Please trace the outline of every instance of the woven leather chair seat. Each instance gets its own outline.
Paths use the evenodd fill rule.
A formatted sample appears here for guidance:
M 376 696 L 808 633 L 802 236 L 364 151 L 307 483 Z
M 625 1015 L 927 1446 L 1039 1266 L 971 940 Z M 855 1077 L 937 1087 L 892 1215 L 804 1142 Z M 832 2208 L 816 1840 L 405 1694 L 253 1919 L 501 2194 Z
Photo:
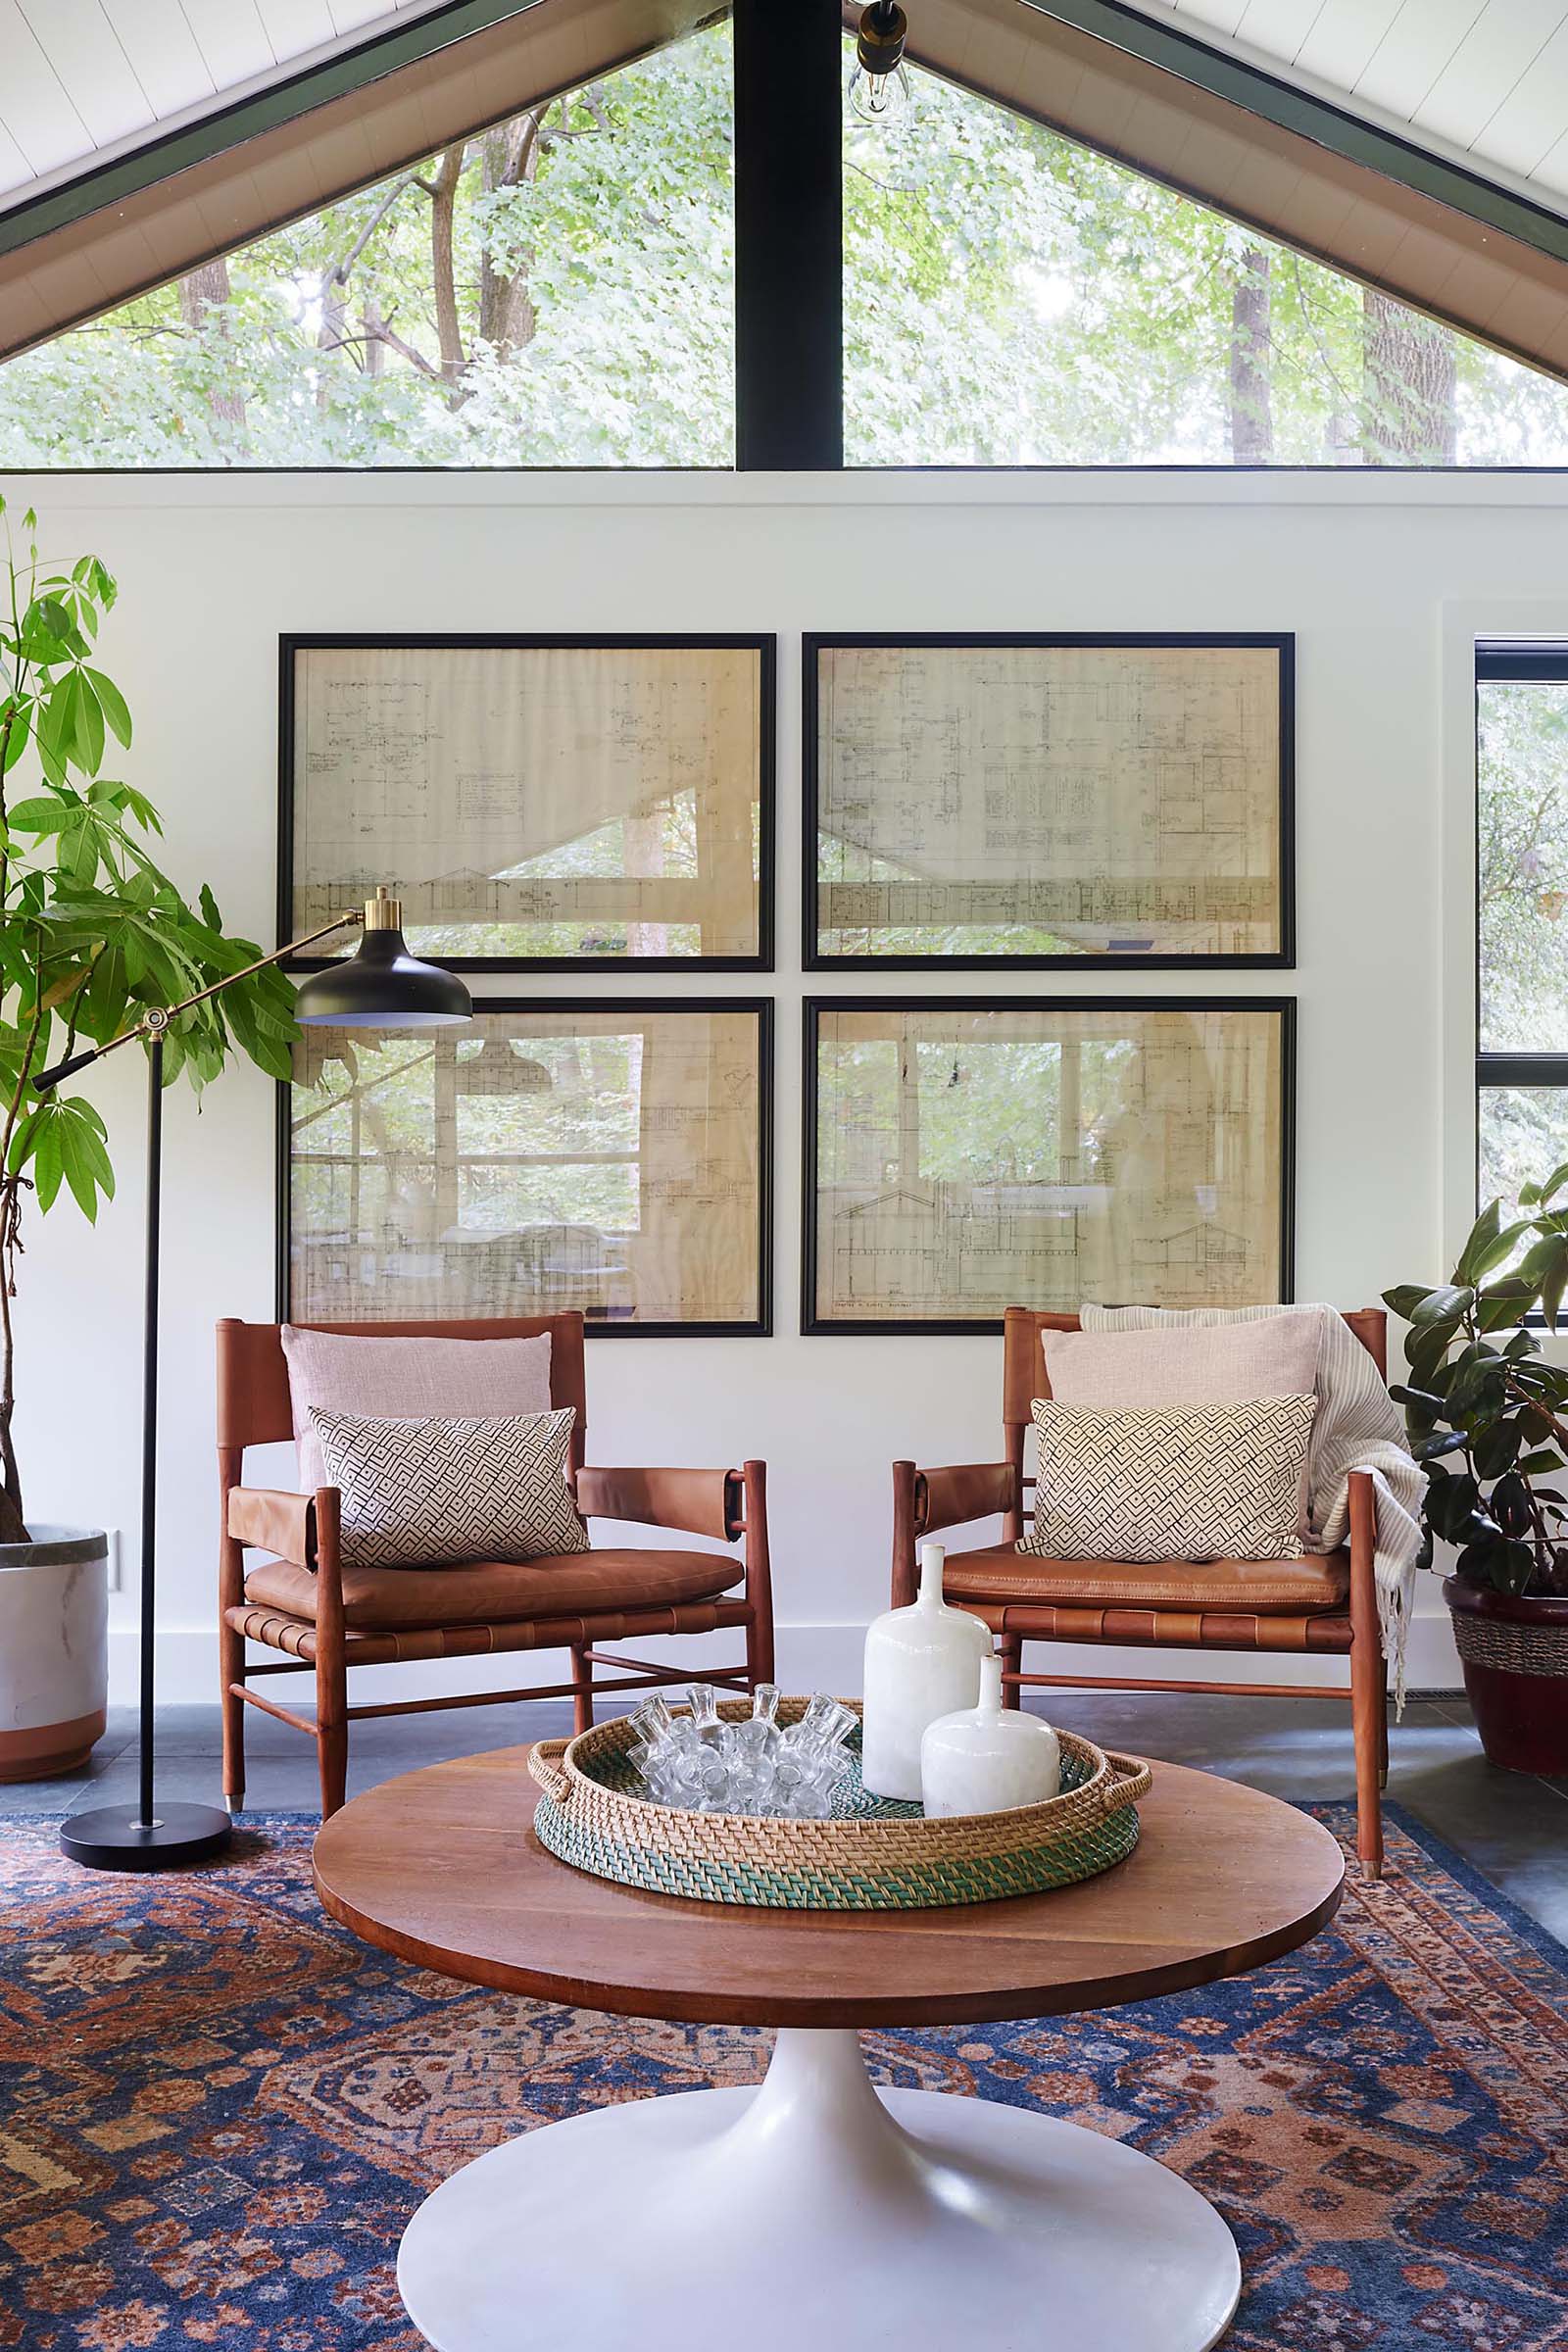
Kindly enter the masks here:
M 744 1580 L 744 1564 L 729 1553 L 598 1547 L 588 1551 L 542 1557 L 528 1562 L 396 1568 L 343 1567 L 344 1623 L 349 1629 L 383 1630 L 602 1615 L 709 1598 L 731 1590 Z M 258 1563 L 245 1578 L 245 1599 L 294 1619 L 315 1622 L 317 1580 L 314 1570 L 274 1558 Z
M 1105 1560 L 1060 1559 L 1018 1552 L 1009 1545 L 949 1554 L 944 1579 L 946 1594 L 954 1601 L 1044 1602 L 1065 1607 L 1123 1607 L 1220 1612 L 1296 1614 L 1344 1608 L 1348 1592 L 1349 1560 L 1345 1551 L 1275 1561 L 1219 1560 L 1204 1562 L 1178 1561 L 1137 1564 Z

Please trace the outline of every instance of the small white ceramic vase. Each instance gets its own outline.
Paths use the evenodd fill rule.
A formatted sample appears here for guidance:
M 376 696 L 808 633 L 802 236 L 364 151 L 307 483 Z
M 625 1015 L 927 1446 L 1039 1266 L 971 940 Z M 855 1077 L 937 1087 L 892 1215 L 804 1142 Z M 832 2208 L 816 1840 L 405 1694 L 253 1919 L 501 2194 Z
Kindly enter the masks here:
M 929 1542 L 921 1546 L 919 1594 L 914 1604 L 885 1613 L 870 1624 L 865 1641 L 863 1682 L 862 1783 L 867 1791 L 885 1797 L 918 1800 L 921 1796 L 920 1742 L 928 1725 L 956 1709 L 974 1706 L 982 1664 L 992 1639 L 980 1620 L 944 1602 L 945 1546 Z
M 921 1796 L 927 1818 L 940 1818 L 993 1812 L 1054 1798 L 1060 1790 L 1059 1741 L 1054 1730 L 1034 1716 L 1003 1708 L 1002 1659 L 990 1654 L 982 1661 L 979 1704 L 971 1710 L 952 1713 L 932 1723 L 922 1736 L 920 1755 Z

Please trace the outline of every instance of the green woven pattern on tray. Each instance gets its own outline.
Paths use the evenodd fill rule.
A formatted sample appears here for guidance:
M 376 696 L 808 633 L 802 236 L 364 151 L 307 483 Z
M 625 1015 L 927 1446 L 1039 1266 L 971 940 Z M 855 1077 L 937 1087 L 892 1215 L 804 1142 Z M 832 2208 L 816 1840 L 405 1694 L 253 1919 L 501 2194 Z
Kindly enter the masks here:
M 1113 1866 L 1133 1851 L 1140 1834 L 1137 1810 L 1128 1805 L 1075 1838 L 980 1861 L 904 1871 L 787 1871 L 698 1859 L 657 1848 L 610 1840 L 580 1830 L 553 1800 L 542 1798 L 533 1823 L 542 1843 L 565 1863 L 609 1880 L 646 1890 L 730 1904 L 779 1908 L 838 1910 L 919 1908 L 983 1901 L 1043 1891 L 1075 1884 Z
M 798 1868 L 782 1869 L 762 1861 L 707 1858 L 598 1832 L 545 1795 L 536 1808 L 534 1827 L 541 1842 L 561 1859 L 591 1874 L 645 1890 L 730 1904 L 776 1908 L 838 1910 L 918 1908 L 976 1902 L 1033 1893 L 1072 1885 L 1111 1867 L 1132 1852 L 1140 1834 L 1137 1810 L 1130 1803 L 1049 1843 L 986 1857 L 954 1857 L 950 1862 L 877 1868 Z M 874 1797 L 860 1784 L 859 1734 L 856 1733 L 846 1746 L 847 1766 L 833 1791 L 833 1818 L 892 1821 L 924 1818 L 919 1803 Z M 582 1772 L 610 1790 L 633 1798 L 646 1794 L 641 1775 L 621 1754 L 609 1746 L 583 1757 Z M 1080 1758 L 1063 1750 L 1062 1792 L 1085 1785 L 1093 1771 Z

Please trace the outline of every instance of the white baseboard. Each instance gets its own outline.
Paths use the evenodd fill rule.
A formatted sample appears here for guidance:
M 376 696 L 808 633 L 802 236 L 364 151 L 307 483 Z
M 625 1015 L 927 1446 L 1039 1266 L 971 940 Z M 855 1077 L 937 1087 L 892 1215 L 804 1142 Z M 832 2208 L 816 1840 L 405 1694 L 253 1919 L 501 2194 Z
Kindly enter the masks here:
M 378 1700 L 551 1685 L 566 1678 L 564 1655 L 534 1652 L 417 1665 L 381 1666 L 358 1679 Z M 785 1689 L 859 1690 L 863 1625 L 779 1625 L 776 1672 Z M 1196 1653 L 1132 1649 L 1087 1651 L 1083 1645 L 1032 1644 L 1025 1662 L 1034 1672 L 1196 1682 L 1214 1679 L 1218 1661 Z M 219 1692 L 216 1633 L 208 1626 L 161 1630 L 157 1645 L 157 1696 L 161 1704 L 215 1703 Z M 1406 1683 L 1411 1690 L 1454 1690 L 1462 1680 L 1446 1608 L 1414 1616 L 1407 1644 Z M 1337 1689 L 1346 1685 L 1346 1662 L 1292 1654 L 1237 1654 L 1224 1657 L 1223 1678 L 1236 1682 Z M 735 1661 L 743 1654 L 738 1634 L 637 1642 L 633 1647 L 655 1658 L 666 1656 L 698 1671 Z M 131 1704 L 136 1697 L 137 1639 L 133 1624 L 113 1625 L 110 1634 L 110 1694 L 112 1704 Z M 269 1692 L 286 1704 L 296 1697 L 308 1712 L 311 1677 L 306 1671 L 297 1678 L 268 1678 Z

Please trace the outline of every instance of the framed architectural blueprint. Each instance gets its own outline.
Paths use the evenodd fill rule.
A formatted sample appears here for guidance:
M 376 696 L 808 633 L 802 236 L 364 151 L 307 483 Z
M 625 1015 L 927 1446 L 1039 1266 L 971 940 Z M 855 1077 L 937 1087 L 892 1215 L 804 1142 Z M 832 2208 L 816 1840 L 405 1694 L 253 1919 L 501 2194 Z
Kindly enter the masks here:
M 644 968 L 771 969 L 774 701 L 774 639 L 754 638 L 286 637 L 281 648 L 279 938 L 307 935 L 385 883 L 403 902 L 410 948 L 461 968 L 575 967 L 633 960 Z
M 1071 1310 L 1086 1300 L 1184 1307 L 1290 1300 L 1292 1285 L 1294 1000 L 897 1000 L 863 998 L 808 1002 L 805 1025 L 806 1148 L 803 1327 L 806 1331 L 999 1330 L 1007 1305 Z
M 398 1033 L 307 1026 L 296 1049 L 294 1084 L 283 1090 L 280 1313 L 289 1320 L 331 1322 L 460 1320 L 580 1308 L 589 1332 L 760 1334 L 770 1329 L 770 1185 L 771 1004 L 763 1000 L 480 1001 L 468 1025 Z
M 1285 966 L 1294 962 L 1292 750 L 1294 639 L 1288 636 L 808 637 L 805 643 L 806 968 L 858 964 L 1066 968 L 1092 959 L 1105 969 Z

